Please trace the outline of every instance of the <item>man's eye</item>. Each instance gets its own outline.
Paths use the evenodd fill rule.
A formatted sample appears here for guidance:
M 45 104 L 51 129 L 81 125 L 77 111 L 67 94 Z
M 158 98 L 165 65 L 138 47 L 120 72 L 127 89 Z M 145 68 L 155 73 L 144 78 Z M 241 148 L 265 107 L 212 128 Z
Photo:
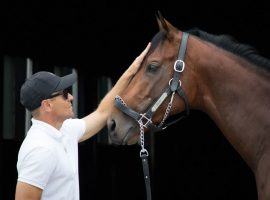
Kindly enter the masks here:
M 153 64 L 149 64 L 147 67 L 147 72 L 152 72 L 152 73 L 157 71 L 158 70 L 158 66 Z

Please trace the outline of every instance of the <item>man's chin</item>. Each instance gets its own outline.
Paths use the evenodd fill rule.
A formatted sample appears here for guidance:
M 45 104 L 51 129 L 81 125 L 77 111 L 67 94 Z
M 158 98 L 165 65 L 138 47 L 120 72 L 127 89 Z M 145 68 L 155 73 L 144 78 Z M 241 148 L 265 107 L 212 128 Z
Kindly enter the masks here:
M 74 118 L 75 116 L 73 112 L 71 113 L 70 113 L 66 115 L 64 120 Z
M 74 112 L 72 110 L 69 117 L 70 118 L 74 118 L 75 116 Z

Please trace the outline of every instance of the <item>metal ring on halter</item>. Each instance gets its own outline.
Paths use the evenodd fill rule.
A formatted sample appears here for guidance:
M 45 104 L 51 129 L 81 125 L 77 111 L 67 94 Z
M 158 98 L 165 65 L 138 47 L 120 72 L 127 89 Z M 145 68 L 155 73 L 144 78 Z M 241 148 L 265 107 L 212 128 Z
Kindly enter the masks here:
M 181 60 L 176 60 L 174 64 L 174 70 L 177 72 L 183 72 L 183 71 L 185 67 L 185 62 Z M 176 67 L 178 63 L 182 63 L 182 69 L 180 70 L 179 71 Z
M 141 149 L 140 153 L 140 157 L 144 156 L 142 155 L 144 154 L 146 156 L 150 155 L 149 154 L 147 150 L 145 149 Z
M 169 82 L 169 86 L 170 85 L 172 80 L 174 79 L 172 77 Z M 179 80 L 179 86 L 181 86 L 181 80 Z
M 141 116 L 141 117 L 138 121 L 138 122 L 141 121 L 143 126 L 144 126 L 146 129 L 149 122 L 152 123 L 153 123 L 151 119 L 150 119 L 145 116 L 145 112 L 144 114 L 140 114 Z M 146 119 L 146 123 L 144 125 L 143 123 L 143 119 Z

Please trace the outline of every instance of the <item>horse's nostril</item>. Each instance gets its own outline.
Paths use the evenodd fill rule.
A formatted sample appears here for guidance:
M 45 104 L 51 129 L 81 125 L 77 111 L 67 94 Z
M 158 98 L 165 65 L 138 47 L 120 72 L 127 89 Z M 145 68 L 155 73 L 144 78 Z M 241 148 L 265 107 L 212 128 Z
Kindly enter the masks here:
M 115 131 L 116 125 L 115 121 L 113 118 L 110 122 L 108 129 L 109 129 L 109 132 L 111 132 Z

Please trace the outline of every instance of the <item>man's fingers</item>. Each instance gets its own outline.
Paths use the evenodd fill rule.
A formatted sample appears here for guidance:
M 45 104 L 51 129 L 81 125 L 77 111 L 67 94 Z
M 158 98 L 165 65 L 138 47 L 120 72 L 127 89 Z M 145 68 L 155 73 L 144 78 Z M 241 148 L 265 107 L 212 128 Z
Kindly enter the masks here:
M 150 49 L 151 43 L 149 42 L 147 46 L 144 50 L 136 59 L 138 62 L 142 62 L 142 61 L 147 53 L 148 53 L 149 49 Z
M 145 56 L 149 50 L 151 45 L 150 41 L 147 46 L 140 55 L 136 58 L 128 69 L 127 71 L 133 75 L 136 73 L 142 62 Z

